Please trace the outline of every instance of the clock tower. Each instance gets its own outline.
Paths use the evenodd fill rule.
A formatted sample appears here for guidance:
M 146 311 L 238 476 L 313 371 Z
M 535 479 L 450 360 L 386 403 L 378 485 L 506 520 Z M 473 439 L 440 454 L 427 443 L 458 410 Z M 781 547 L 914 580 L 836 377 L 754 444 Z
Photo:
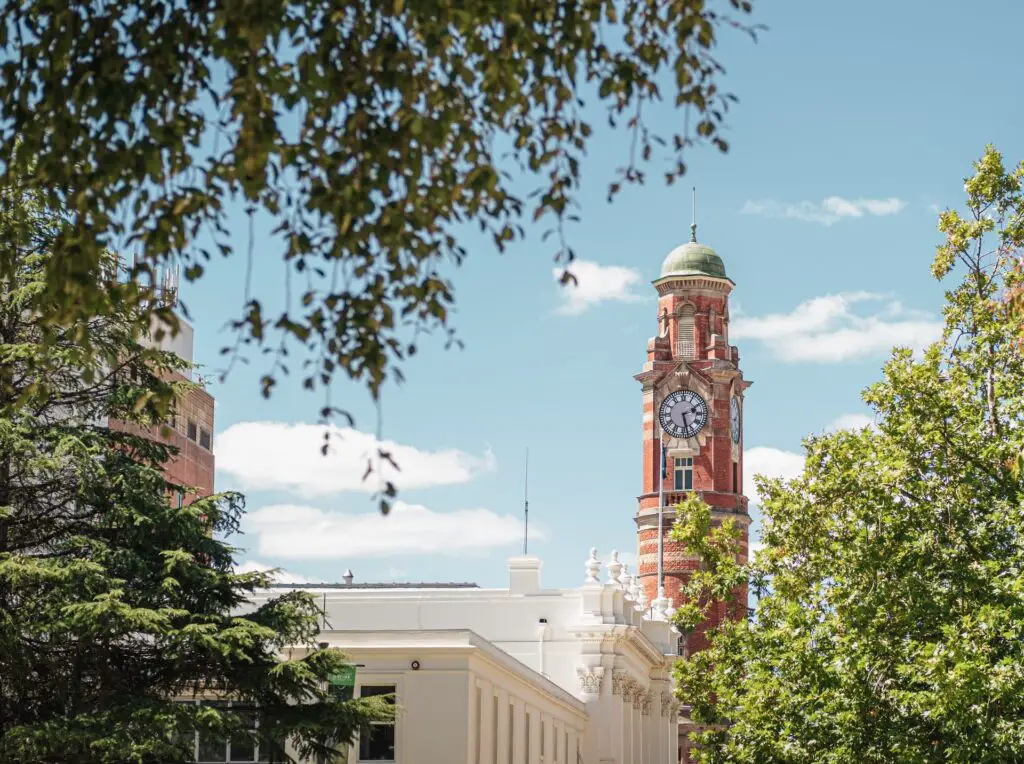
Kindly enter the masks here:
M 680 589 L 698 563 L 683 545 L 668 539 L 675 517 L 674 509 L 687 493 L 696 492 L 712 509 L 713 523 L 731 517 L 742 530 L 740 561 L 747 561 L 749 517 L 743 489 L 743 433 L 744 391 L 753 383 L 743 380 L 737 348 L 729 344 L 729 296 L 735 284 L 728 277 L 722 260 L 713 249 L 696 241 L 696 224 L 691 227 L 691 241 L 669 252 L 662 265 L 660 276 L 652 283 L 658 294 L 658 334 L 648 342 L 646 363 L 635 379 L 642 384 L 643 414 L 643 476 L 637 511 L 639 576 L 649 601 L 659 604 L 659 507 L 661 511 L 663 596 L 675 607 L 680 603 Z M 707 645 L 702 628 L 687 639 L 690 653 Z M 727 615 L 724 603 L 717 603 L 711 610 L 709 624 L 720 623 Z M 746 591 L 739 596 L 739 612 L 746 613 Z

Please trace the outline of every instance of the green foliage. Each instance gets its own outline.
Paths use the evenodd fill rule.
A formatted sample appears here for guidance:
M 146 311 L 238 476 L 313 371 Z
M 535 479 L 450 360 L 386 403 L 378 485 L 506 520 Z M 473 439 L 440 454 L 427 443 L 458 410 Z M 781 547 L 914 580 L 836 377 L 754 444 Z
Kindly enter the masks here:
M 167 498 L 189 487 L 170 484 L 161 469 L 174 452 L 161 438 L 140 435 L 160 426 L 164 413 L 151 403 L 158 394 L 186 389 L 180 358 L 139 344 L 147 323 L 125 305 L 88 321 L 90 341 L 117 362 L 104 368 L 84 359 L 77 329 L 41 331 L 34 298 L 46 290 L 49 244 L 63 233 L 67 222 L 31 198 L 9 190 L 0 226 L 8 251 L 19 253 L 13 268 L 0 279 L 0 762 L 144 762 L 188 760 L 180 740 L 191 732 L 248 734 L 238 712 L 173 702 L 200 692 L 257 706 L 264 745 L 290 738 L 305 755 L 325 750 L 330 741 L 347 742 L 360 724 L 380 713 L 377 706 L 334 700 L 327 692 L 325 679 L 345 661 L 337 652 L 315 648 L 320 612 L 308 594 L 296 592 L 274 599 L 243 616 L 236 614 L 252 592 L 271 583 L 266 575 L 233 573 L 233 549 L 220 539 L 236 531 L 244 499 L 231 493 L 200 498 L 180 508 Z M 300 650 L 294 660 L 279 658 L 292 647 Z M 106 426 L 111 418 L 127 424 L 115 430 Z
M 730 517 L 713 524 L 711 507 L 694 494 L 688 494 L 685 500 L 676 508 L 677 520 L 670 533 L 671 540 L 684 544 L 691 554 L 699 558 L 700 563 L 680 592 L 682 602 L 674 611 L 673 622 L 685 636 L 691 634 L 706 620 L 710 608 L 717 602 L 727 602 L 729 612 L 733 617 L 745 615 L 746 603 L 739 598 L 741 591 L 745 597 L 746 570 L 738 561 L 742 531 Z
M 947 241 L 938 250 L 933 269 L 938 277 L 962 276 L 947 293 L 944 337 L 917 360 L 908 349 L 896 349 L 882 377 L 863 397 L 876 411 L 876 427 L 809 438 L 804 474 L 794 481 L 758 480 L 764 497 L 764 549 L 746 571 L 759 598 L 754 619 L 723 626 L 712 635 L 710 648 L 677 665 L 680 699 L 692 706 L 692 719 L 709 727 L 697 735 L 700 759 L 709 762 L 1004 762 L 1024 760 L 1024 497 L 1019 461 L 1024 444 L 1024 361 L 1021 354 L 1022 321 L 1009 298 L 1019 287 L 1024 203 L 1021 194 L 1024 165 L 1007 173 L 997 152 L 989 147 L 967 184 L 967 216 L 947 210 L 939 220 Z
M 324 389 L 338 372 L 364 382 L 374 397 L 413 352 L 422 332 L 448 332 L 453 289 L 445 268 L 467 256 L 460 239 L 467 223 L 481 226 L 499 251 L 524 235 L 521 221 L 547 218 L 557 235 L 556 261 L 572 261 L 563 226 L 572 219 L 581 162 L 594 128 L 580 117 L 585 98 L 603 104 L 613 126 L 625 121 L 631 148 L 608 193 L 646 178 L 640 166 L 662 154 L 669 183 L 684 173 L 683 150 L 699 141 L 727 150 L 719 131 L 733 98 L 717 86 L 723 70 L 712 51 L 723 25 L 754 31 L 740 22 L 752 9 L 749 0 L 514 0 L 503 2 L 261 0 L 256 2 L 122 0 L 61 2 L 3 0 L 0 30 L 0 185 L 23 184 L 52 208 L 66 208 L 70 224 L 55 237 L 34 307 L 52 331 L 133 305 L 175 328 L 176 318 L 153 301 L 145 284 L 160 265 L 178 263 L 189 281 L 200 277 L 213 259 L 245 250 L 245 298 L 234 327 L 238 342 L 224 351 L 233 357 L 248 343 L 270 355 L 262 389 L 267 396 L 290 367 L 289 355 L 298 345 L 303 386 Z M 239 245 L 227 232 L 228 211 L 234 203 L 277 222 L 273 239 Z M 674 134 L 656 135 L 644 124 L 643 105 L 663 100 L 686 111 Z M 253 267 L 280 273 L 285 307 L 278 314 L 248 288 Z M 130 283 L 113 284 L 98 278 L 107 251 L 137 254 Z M 18 260 L 0 246 L 0 274 L 9 277 Z M 524 199 L 512 191 L 523 176 L 536 188 Z M 79 339 L 87 352 L 100 352 L 87 333 Z

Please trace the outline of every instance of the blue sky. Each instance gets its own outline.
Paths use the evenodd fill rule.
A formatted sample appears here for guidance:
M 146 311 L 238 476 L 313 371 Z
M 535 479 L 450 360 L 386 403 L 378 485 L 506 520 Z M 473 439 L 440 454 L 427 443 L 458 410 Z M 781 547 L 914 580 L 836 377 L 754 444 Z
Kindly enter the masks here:
M 654 171 L 647 187 L 629 187 L 608 206 L 606 185 L 628 151 L 628 135 L 598 130 L 583 168 L 582 219 L 569 233 L 580 259 L 581 290 L 571 296 L 555 284 L 542 226 L 501 256 L 482 236 L 466 235 L 470 258 L 454 275 L 458 307 L 454 322 L 466 349 L 448 351 L 430 341 L 406 368 L 407 383 L 386 388 L 379 415 L 363 390 L 347 382 L 337 385 L 333 401 L 355 413 L 358 432 L 348 434 L 332 461 L 321 460 L 315 421 L 322 401 L 286 379 L 268 402 L 258 394 L 259 361 L 236 368 L 223 384 L 215 381 L 218 487 L 245 490 L 251 513 L 237 542 L 248 565 L 279 565 L 298 577 L 335 581 L 348 566 L 359 580 L 469 580 L 492 586 L 506 582 L 505 559 L 520 548 L 525 450 L 530 452 L 531 551 L 545 558 L 544 583 L 568 587 L 581 583 L 588 548 L 635 552 L 634 514 L 640 485 L 641 390 L 635 381 L 656 323 L 652 280 L 666 252 L 689 238 L 691 184 L 698 187 L 699 239 L 719 252 L 733 281 L 733 337 L 749 380 L 744 435 L 749 467 L 785 475 L 800 467 L 800 440 L 840 419 L 850 423 L 867 414 L 858 393 L 875 379 L 893 342 L 921 343 L 936 330 L 943 289 L 929 276 L 937 208 L 960 204 L 963 180 L 987 143 L 996 143 L 1010 163 L 1024 158 L 1024 91 L 1011 83 L 1020 65 L 1018 30 L 1024 26 L 1024 6 L 1017 1 L 961 2 L 762 2 L 754 19 L 769 26 L 756 45 L 740 34 L 726 34 L 718 52 L 729 73 L 723 83 L 741 99 L 731 114 L 728 155 L 706 149 L 690 153 L 685 181 L 667 189 Z M 182 291 L 196 328 L 196 358 L 212 372 L 222 365 L 218 350 L 231 339 L 223 325 L 239 313 L 243 298 L 241 258 L 216 264 L 204 279 Z M 379 518 L 359 477 L 364 452 L 377 432 L 404 448 L 402 506 L 389 518 Z M 279 301 L 282 267 L 270 251 L 254 269 L 255 294 Z M 664 108 L 650 118 L 667 133 L 682 116 Z

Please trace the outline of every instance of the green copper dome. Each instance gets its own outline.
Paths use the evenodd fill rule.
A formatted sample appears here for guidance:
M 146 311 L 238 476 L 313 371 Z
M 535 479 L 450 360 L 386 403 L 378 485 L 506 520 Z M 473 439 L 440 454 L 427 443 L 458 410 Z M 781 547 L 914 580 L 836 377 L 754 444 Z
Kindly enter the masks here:
M 661 269 L 661 277 L 680 275 L 702 275 L 716 278 L 727 279 L 726 273 L 723 261 L 713 249 L 695 241 L 691 241 L 674 249 L 666 256 Z

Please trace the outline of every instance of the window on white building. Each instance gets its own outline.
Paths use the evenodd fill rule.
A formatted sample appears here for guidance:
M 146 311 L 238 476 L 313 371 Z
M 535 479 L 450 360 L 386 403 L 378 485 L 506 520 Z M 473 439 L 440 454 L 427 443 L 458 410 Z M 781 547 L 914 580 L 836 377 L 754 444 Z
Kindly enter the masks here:
M 258 734 L 259 720 L 255 710 L 248 706 L 229 702 L 197 701 L 208 705 L 230 708 L 241 717 L 248 731 L 231 736 L 202 732 L 193 733 L 191 744 L 193 752 L 193 761 L 203 764 L 234 764 L 270 761 L 270 747 L 268 743 L 260 741 Z
M 676 457 L 674 460 L 674 490 L 679 491 L 686 491 L 693 490 L 693 457 Z
M 361 731 L 359 737 L 359 753 L 358 762 L 395 762 L 395 729 L 394 722 L 371 722 L 369 726 Z M 394 704 L 394 694 L 396 689 L 395 685 L 365 685 L 360 687 L 360 697 L 388 696 L 388 702 Z

